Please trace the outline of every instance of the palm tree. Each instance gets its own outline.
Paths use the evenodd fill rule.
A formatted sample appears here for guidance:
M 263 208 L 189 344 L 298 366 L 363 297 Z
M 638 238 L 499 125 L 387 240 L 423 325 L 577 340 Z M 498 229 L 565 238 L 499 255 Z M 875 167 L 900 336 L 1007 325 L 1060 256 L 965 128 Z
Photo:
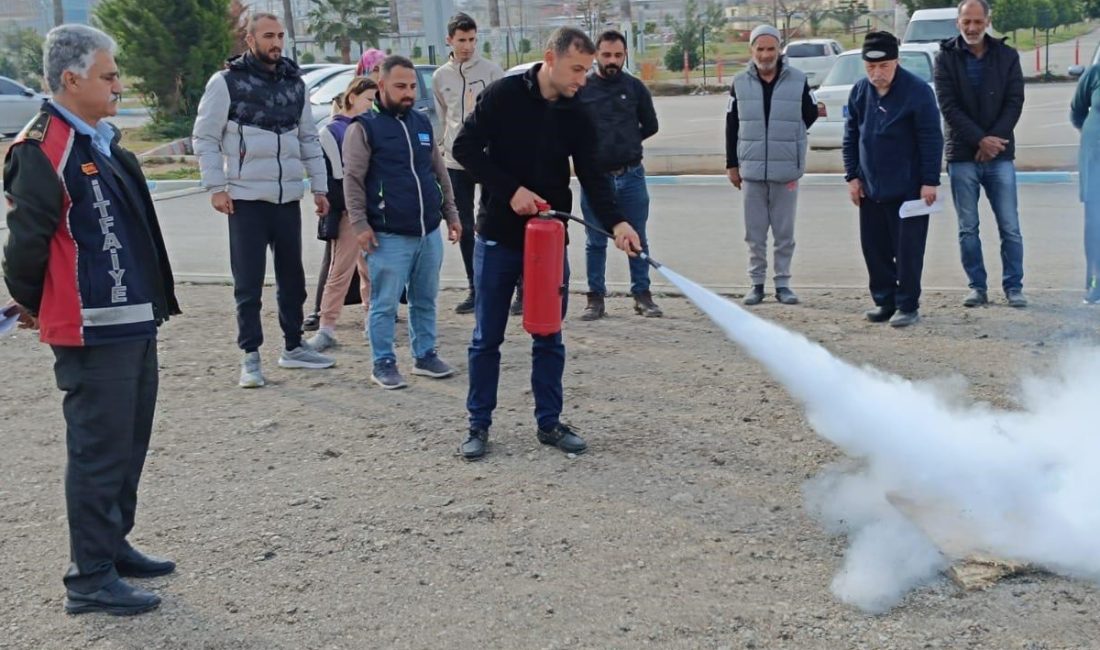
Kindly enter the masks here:
M 388 0 L 310 0 L 314 5 L 308 15 L 310 25 L 309 30 L 318 45 L 323 46 L 331 42 L 337 47 L 344 63 L 351 63 L 350 51 L 352 43 L 366 43 L 377 46 L 379 37 L 388 29 L 389 25 L 377 15 L 377 9 L 386 5 Z

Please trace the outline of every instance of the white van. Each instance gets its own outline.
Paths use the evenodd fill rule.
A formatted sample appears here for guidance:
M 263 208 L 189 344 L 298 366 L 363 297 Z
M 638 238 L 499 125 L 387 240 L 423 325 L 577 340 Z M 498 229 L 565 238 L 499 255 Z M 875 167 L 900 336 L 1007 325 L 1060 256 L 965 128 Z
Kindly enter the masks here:
M 943 40 L 956 37 L 960 34 L 957 23 L 958 17 L 958 11 L 957 7 L 950 8 L 917 10 L 913 13 L 901 43 L 937 43 Z

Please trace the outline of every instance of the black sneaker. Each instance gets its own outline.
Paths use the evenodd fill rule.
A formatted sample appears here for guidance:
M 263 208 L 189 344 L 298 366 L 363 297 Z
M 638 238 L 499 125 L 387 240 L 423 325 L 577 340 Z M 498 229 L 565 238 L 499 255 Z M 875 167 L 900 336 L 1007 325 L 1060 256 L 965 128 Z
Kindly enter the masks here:
M 889 320 L 889 324 L 893 327 L 898 328 L 907 327 L 917 323 L 920 319 L 919 313 L 915 310 L 910 312 L 900 311 L 899 309 Z
M 469 314 L 474 312 L 475 308 L 475 295 L 472 288 L 467 295 L 467 297 L 455 307 L 455 312 L 458 314 Z
M 963 306 L 970 308 L 976 307 L 988 304 L 988 296 L 986 291 L 981 289 L 972 289 L 963 301 Z
M 746 306 L 752 306 L 760 304 L 764 299 L 764 285 L 761 284 L 757 285 L 753 285 L 753 287 L 750 291 L 746 293 L 742 299 L 742 304 Z
M 370 379 L 384 389 L 391 390 L 405 388 L 407 384 L 398 370 L 396 361 L 392 359 L 382 359 L 374 364 L 373 370 Z
M 306 316 L 303 321 L 302 330 L 304 332 L 313 332 L 319 330 L 319 314 L 313 313 Z
M 799 297 L 788 287 L 777 287 L 775 296 L 778 302 L 787 305 L 794 305 L 799 304 Z
M 897 309 L 878 306 L 863 313 L 867 320 L 874 323 L 879 323 L 889 321 Z
M 468 436 L 465 442 L 460 445 L 459 452 L 466 460 L 476 460 L 482 458 L 487 452 L 488 431 L 471 427 L 468 431 Z
M 587 449 L 587 443 L 566 425 L 559 423 L 547 431 L 539 427 L 537 435 L 539 442 L 545 445 L 554 446 L 566 453 L 581 454 Z

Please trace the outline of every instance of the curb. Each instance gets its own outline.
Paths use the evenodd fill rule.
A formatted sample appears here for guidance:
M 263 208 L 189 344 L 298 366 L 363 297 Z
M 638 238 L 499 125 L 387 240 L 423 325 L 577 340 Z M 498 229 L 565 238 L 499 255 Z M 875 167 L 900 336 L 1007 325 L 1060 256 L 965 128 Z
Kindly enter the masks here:
M 684 175 L 659 175 L 647 177 L 647 185 L 652 187 L 671 186 L 726 186 L 730 183 L 725 175 L 686 174 Z M 166 200 L 196 194 L 201 188 L 200 180 L 154 180 L 146 182 L 150 190 L 156 200 Z M 1023 171 L 1016 174 L 1017 185 L 1041 185 L 1074 184 L 1079 181 L 1079 172 L 1055 171 L 1037 172 Z M 801 184 L 810 187 L 843 185 L 845 175 L 837 173 L 811 173 L 803 176 Z M 308 193 L 308 181 L 304 182 Z
M 723 175 L 688 175 L 679 175 L 647 176 L 647 182 L 648 186 L 713 186 L 717 185 L 724 186 L 729 184 L 728 178 Z M 1076 183 L 1079 178 L 1079 172 L 1059 171 L 1034 172 L 1025 171 L 1016 173 L 1017 185 L 1039 185 Z M 844 183 L 844 174 L 838 173 L 808 173 L 802 177 L 801 184 L 807 186 L 830 186 Z M 942 177 L 946 184 L 949 182 L 944 174 Z

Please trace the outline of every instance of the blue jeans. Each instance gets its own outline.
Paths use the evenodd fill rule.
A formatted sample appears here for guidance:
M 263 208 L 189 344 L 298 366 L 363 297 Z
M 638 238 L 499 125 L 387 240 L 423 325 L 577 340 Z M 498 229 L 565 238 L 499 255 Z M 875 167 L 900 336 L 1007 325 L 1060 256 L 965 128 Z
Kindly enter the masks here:
M 978 203 L 980 191 L 984 188 L 996 219 L 1001 241 L 1000 249 L 1003 272 L 1002 286 L 1005 291 L 1022 288 L 1023 268 L 1023 246 L 1018 214 L 1015 167 L 1012 161 L 1005 160 L 985 163 L 969 162 L 949 162 L 948 169 L 954 204 L 958 218 L 960 248 L 962 263 L 972 289 L 987 290 L 987 278 L 979 235 L 979 220 Z
M 1085 229 L 1084 238 L 1086 257 L 1086 290 L 1092 290 L 1100 287 L 1100 203 L 1093 201 L 1085 202 Z
M 641 165 L 629 167 L 622 176 L 606 175 L 607 181 L 611 184 L 618 206 L 626 220 L 638 232 L 645 253 L 649 252 L 646 230 L 650 201 L 645 178 L 645 168 Z M 607 295 L 605 277 L 608 237 L 586 228 L 586 264 L 589 292 L 603 296 Z M 650 290 L 649 264 L 639 257 L 629 257 L 629 264 L 632 294 L 636 295 Z M 585 221 L 598 227 L 605 228 L 590 204 L 586 195 L 582 190 L 581 205 Z
M 436 349 L 436 304 L 443 253 L 443 245 L 439 228 L 423 237 L 376 233 L 379 243 L 378 248 L 366 256 L 371 282 L 371 302 L 369 316 L 369 338 L 375 364 L 384 359 L 397 360 L 394 351 L 395 317 L 399 300 L 407 285 L 410 343 L 414 358 L 419 359 Z
M 497 394 L 500 375 L 500 346 L 503 342 L 513 293 L 523 271 L 523 253 L 486 240 L 479 236 L 475 240 L 474 263 L 475 327 L 469 351 L 469 388 L 467 402 L 470 427 L 488 431 L 492 422 L 492 414 L 497 405 Z M 531 382 L 535 403 L 535 418 L 540 428 L 549 429 L 558 424 L 563 404 L 562 380 L 566 356 L 561 332 L 550 336 L 533 336 Z M 562 317 L 567 311 L 568 291 L 562 297 Z M 566 256 L 565 283 L 569 280 L 568 258 Z

